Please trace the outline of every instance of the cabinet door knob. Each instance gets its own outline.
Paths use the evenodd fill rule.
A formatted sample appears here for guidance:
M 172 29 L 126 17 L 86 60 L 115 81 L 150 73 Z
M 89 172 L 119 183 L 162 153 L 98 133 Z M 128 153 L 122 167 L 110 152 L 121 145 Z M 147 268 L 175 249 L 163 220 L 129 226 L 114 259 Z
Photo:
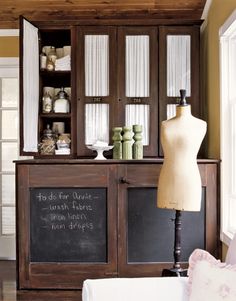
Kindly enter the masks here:
M 123 184 L 130 184 L 130 182 L 124 177 L 120 177 L 119 182 Z

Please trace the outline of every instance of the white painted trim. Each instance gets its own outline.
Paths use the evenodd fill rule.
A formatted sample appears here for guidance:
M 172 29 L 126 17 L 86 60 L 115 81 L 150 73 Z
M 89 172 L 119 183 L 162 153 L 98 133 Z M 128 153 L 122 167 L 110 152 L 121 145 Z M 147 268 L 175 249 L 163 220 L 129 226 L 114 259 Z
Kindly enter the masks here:
M 221 36 L 228 35 L 235 30 L 236 30 L 236 10 L 236 8 L 233 12 L 225 22 L 220 28 L 219 31 L 219 35 Z M 235 21 L 235 24 L 232 23 L 234 23 Z
M 209 12 L 212 2 L 212 0 L 207 0 L 202 14 L 201 19 L 204 20 L 204 21 L 201 26 L 200 29 L 201 34 L 205 29 L 207 27 L 208 21 L 208 16 Z
M 228 246 L 229 246 L 232 240 L 234 235 L 231 233 L 224 231 L 225 232 L 221 232 L 220 237 L 221 241 L 223 242 Z
M 207 19 L 208 15 L 212 2 L 212 0 L 207 0 L 205 4 L 203 12 L 201 18 L 203 20 Z
M 13 78 L 18 78 L 19 76 L 19 58 L 17 57 L 7 57 L 1 58 L 0 56 L 0 77 Z M 0 242 L 1 246 L 0 251 L 0 259 L 3 260 L 15 260 L 16 255 L 15 252 L 15 235 L 2 235 L 0 232 Z M 17 139 L 6 139 L 6 141 L 10 141 L 14 142 L 15 141 L 20 141 Z M 14 171 L 9 173 L 7 172 L 1 172 L 1 174 L 14 174 Z M 18 112 L 19 108 L 15 108 L 15 111 Z M 1 108 L 1 110 L 5 110 L 7 108 Z M 10 110 L 14 109 L 11 106 Z M 18 147 L 19 149 L 19 144 Z
M 0 77 L 19 77 L 19 58 L 14 57 L 6 58 L 1 58 L 0 56 Z
M 208 23 L 208 19 L 205 19 L 200 28 L 200 33 L 202 33 L 205 29 Z
M 231 182 L 232 175 L 230 157 L 230 151 L 232 147 L 231 141 L 230 130 L 232 126 L 230 115 L 232 108 L 232 103 L 230 103 L 229 86 L 231 74 L 230 71 L 230 66 L 231 54 L 230 50 L 231 44 L 231 38 L 235 37 L 236 31 L 236 9 L 220 28 L 219 32 L 220 54 L 220 123 L 220 140 L 221 160 L 222 158 L 221 167 L 221 175 L 220 173 L 221 181 L 221 231 L 220 236 L 222 241 L 227 245 L 229 245 L 235 231 L 230 224 L 230 194 L 232 194 L 230 180 Z
M 0 57 L 0 68 L 18 68 L 19 66 L 19 58 L 17 57 Z
M 1 29 L 0 32 L 0 36 L 19 36 L 19 29 Z

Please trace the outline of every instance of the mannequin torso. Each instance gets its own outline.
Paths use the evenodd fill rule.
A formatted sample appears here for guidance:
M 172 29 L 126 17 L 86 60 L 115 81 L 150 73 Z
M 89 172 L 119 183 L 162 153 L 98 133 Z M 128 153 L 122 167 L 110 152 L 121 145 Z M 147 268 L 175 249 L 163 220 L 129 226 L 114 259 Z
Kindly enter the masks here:
M 161 131 L 161 141 L 164 153 L 164 162 L 161 171 L 158 186 L 158 207 L 179 210 L 199 211 L 201 203 L 201 180 L 196 160 L 199 149 L 206 132 L 206 122 L 191 115 L 191 105 L 177 106 L 176 115 L 174 118 L 162 122 Z

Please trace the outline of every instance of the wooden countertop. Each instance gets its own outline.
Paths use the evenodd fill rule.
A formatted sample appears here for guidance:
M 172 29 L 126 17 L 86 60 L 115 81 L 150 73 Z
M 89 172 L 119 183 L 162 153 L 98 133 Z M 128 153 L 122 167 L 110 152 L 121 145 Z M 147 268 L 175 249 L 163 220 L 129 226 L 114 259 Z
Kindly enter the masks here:
M 117 160 L 113 159 L 101 160 L 94 160 L 93 158 L 89 158 L 67 159 L 56 159 L 52 158 L 54 159 L 33 159 L 15 160 L 14 163 L 19 164 L 162 164 L 164 160 L 163 158 L 146 158 L 139 160 Z M 197 163 L 200 164 L 209 164 L 218 163 L 221 161 L 218 159 L 211 159 L 205 158 L 207 159 L 197 159 Z

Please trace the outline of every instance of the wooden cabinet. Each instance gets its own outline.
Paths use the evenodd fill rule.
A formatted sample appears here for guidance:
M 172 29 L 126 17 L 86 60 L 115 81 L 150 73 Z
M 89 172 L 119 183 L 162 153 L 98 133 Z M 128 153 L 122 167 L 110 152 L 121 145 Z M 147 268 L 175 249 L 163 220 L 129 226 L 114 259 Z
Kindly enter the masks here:
M 40 160 L 17 161 L 16 165 L 17 189 L 17 221 L 18 289 L 82 289 L 83 279 L 91 278 L 145 276 L 160 276 L 163 267 L 172 266 L 173 258 L 172 254 L 174 239 L 174 226 L 172 220 L 175 211 L 156 208 L 157 184 L 162 162 L 158 160 L 143 160 L 141 164 L 130 161 L 123 162 L 112 160 L 104 161 L 95 165 L 92 160 L 68 160 L 63 163 L 59 160 Z M 203 191 L 201 212 L 192 213 L 188 212 L 183 213 L 182 236 L 182 261 L 186 262 L 190 253 L 197 247 L 206 249 L 217 257 L 219 250 L 217 180 L 217 162 L 207 160 L 198 163 L 201 175 Z M 197 229 L 192 236 L 192 229 L 197 225 Z
M 144 157 L 153 157 L 162 156 L 159 138 L 160 122 L 170 116 L 170 105 L 175 104 L 178 97 L 180 88 L 187 89 L 187 94 L 194 116 L 200 117 L 199 82 L 199 25 L 177 26 L 171 26 L 156 24 L 144 26 L 137 22 L 131 26 L 127 26 L 128 21 L 120 22 L 106 22 L 110 25 L 73 25 L 61 27 L 56 25 L 43 25 L 42 23 L 37 27 L 31 24 L 29 31 L 36 43 L 33 48 L 25 45 L 28 41 L 25 29 L 25 24 L 30 27 L 30 23 L 22 20 L 21 78 L 21 154 L 44 157 L 38 150 L 38 145 L 42 140 L 43 133 L 48 123 L 52 129 L 54 122 L 63 122 L 66 133 L 70 134 L 71 140 L 71 151 L 69 155 L 62 158 L 93 157 L 93 153 L 86 146 L 100 139 L 112 145 L 112 127 L 130 125 L 139 123 L 143 125 Z M 43 46 L 52 45 L 59 49 L 67 45 L 71 46 L 71 71 L 43 71 L 39 69 L 39 55 Z M 44 87 L 65 88 L 71 87 L 70 112 L 65 114 L 59 113 L 42 113 L 42 100 Z M 49 155 L 48 158 L 55 158 L 55 155 Z M 32 64 L 35 68 L 32 73 Z M 31 74 L 28 78 L 25 74 Z M 37 50 L 32 54 L 33 49 Z M 30 62 L 26 59 L 30 57 Z
M 143 124 L 144 157 L 162 157 L 159 135 L 161 121 L 173 116 L 180 88 L 187 90 L 187 99 L 191 105 L 193 116 L 201 117 L 201 103 L 199 99 L 199 30 L 200 22 L 180 22 L 156 20 L 126 20 L 95 20 L 90 24 L 89 20 L 82 20 L 63 26 L 48 22 L 38 22 L 36 26 L 26 21 L 22 21 L 21 34 L 21 65 L 20 114 L 21 122 L 20 143 L 21 155 L 35 155 L 35 160 L 16 161 L 17 204 L 17 225 L 18 287 L 20 291 L 31 289 L 78 290 L 80 297 L 83 280 L 89 278 L 159 276 L 163 268 L 171 267 L 173 260 L 172 254 L 174 239 L 173 210 L 156 208 L 157 184 L 163 159 L 123 160 L 89 160 L 95 155 L 86 146 L 100 139 L 112 145 L 112 127 L 136 124 Z M 219 253 L 217 174 L 217 161 L 201 160 L 198 164 L 202 181 L 202 211 L 195 213 L 183 212 L 182 259 L 184 265 L 195 247 L 206 249 L 217 257 Z M 70 155 L 42 155 L 37 147 L 42 140 L 43 133 L 48 124 L 52 128 L 55 122 L 61 122 L 71 139 Z M 46 46 L 53 46 L 60 49 L 66 46 L 71 46 L 71 70 L 40 70 L 39 60 L 41 49 Z M 70 109 L 68 113 L 42 113 L 42 99 L 44 87 L 61 88 L 71 88 Z M 198 225 L 196 235 L 191 235 L 194 224 Z
M 201 117 L 201 103 L 199 99 L 199 30 L 200 22 L 165 20 L 114 19 L 88 20 L 86 18 L 63 25 L 50 22 L 38 22 L 32 24 L 26 20 L 21 22 L 20 117 L 20 155 L 33 155 L 36 159 L 16 162 L 17 204 L 17 233 L 18 287 L 20 291 L 38 289 L 46 290 L 53 289 L 55 299 L 57 290 L 66 290 L 65 298 L 81 298 L 82 281 L 88 278 L 159 276 L 163 268 L 171 267 L 173 260 L 172 254 L 174 239 L 173 210 L 156 208 L 157 184 L 162 162 L 158 157 L 162 156 L 159 135 L 161 121 L 173 116 L 180 89 L 187 89 L 187 100 L 191 104 L 193 116 Z M 206 249 L 215 256 L 219 256 L 219 209 L 217 189 L 217 161 L 201 160 L 198 163 L 202 181 L 202 202 L 201 211 L 196 213 L 183 212 L 182 259 L 184 265 L 195 247 Z M 112 144 L 112 127 L 142 123 L 143 127 L 144 157 L 155 157 L 141 160 L 90 160 L 95 154 L 85 146 L 100 140 Z M 56 122 L 63 124 L 65 133 L 70 135 L 70 155 L 43 154 L 38 150 L 47 124 L 51 129 Z M 54 46 L 58 49 L 69 46 L 71 50 L 70 70 L 40 70 L 39 60 L 42 47 Z M 42 100 L 45 87 L 70 89 L 70 110 L 66 113 L 42 113 Z M 192 234 L 192 228 L 198 225 L 196 233 Z M 71 290 L 77 290 L 75 295 Z

